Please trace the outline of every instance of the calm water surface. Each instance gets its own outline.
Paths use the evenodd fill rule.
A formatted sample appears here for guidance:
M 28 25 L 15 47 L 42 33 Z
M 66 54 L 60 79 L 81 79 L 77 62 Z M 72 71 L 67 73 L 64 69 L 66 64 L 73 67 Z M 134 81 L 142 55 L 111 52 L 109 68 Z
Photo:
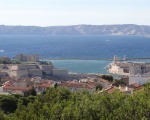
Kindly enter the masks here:
M 148 57 L 150 57 L 150 38 L 133 36 L 44 36 L 38 35 L 40 36 L 28 35 L 1 35 L 0 38 L 0 56 L 6 56 L 13 57 L 17 54 L 23 53 L 24 54 L 39 54 L 41 58 L 51 58 L 67 58 L 71 59 L 80 58 L 80 59 L 113 58 L 114 55 L 118 55 L 121 59 L 125 54 L 127 58 Z M 84 73 L 106 73 L 106 72 L 105 68 L 110 61 L 98 60 L 52 60 L 53 63 L 56 67 L 61 68 L 67 69 L 71 72 Z

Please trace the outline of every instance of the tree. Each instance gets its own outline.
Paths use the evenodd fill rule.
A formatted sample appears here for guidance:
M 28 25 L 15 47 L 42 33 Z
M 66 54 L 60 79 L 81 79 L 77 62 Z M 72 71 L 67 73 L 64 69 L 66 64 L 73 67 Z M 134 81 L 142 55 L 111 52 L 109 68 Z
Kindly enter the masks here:
M 4 115 L 3 111 L 0 111 L 0 120 L 5 120 L 5 113 Z
M 71 93 L 68 89 L 64 88 L 58 91 L 59 100 L 61 101 L 64 100 L 68 100 L 71 94 Z
M 118 87 L 120 85 L 126 85 L 126 83 L 120 80 L 114 80 L 114 81 L 113 85 Z
M 30 91 L 30 95 L 35 96 L 37 95 L 36 91 L 33 86 L 32 89 Z
M 150 82 L 148 82 L 144 84 L 144 90 L 148 96 L 149 94 L 150 96 Z
M 73 93 L 71 92 L 67 89 L 61 89 L 49 88 L 47 89 L 45 94 L 41 95 L 25 97 L 17 95 L 13 95 L 5 96 L 0 96 L 0 120 L 31 120 L 29 119 L 36 120 L 51 120 L 49 119 L 56 120 L 101 120 L 99 119 L 118 120 L 122 119 L 129 120 L 148 120 L 150 117 L 150 94 L 146 94 L 150 92 L 150 85 L 149 83 L 144 86 L 146 86 L 144 90 L 137 91 L 135 92 L 131 95 L 125 95 L 124 93 L 116 91 L 111 94 L 111 95 L 107 93 L 100 94 L 96 93 L 95 94 L 91 94 L 86 91 Z M 17 105 L 17 110 L 14 106 L 14 101 Z M 12 114 L 7 114 L 10 113 Z
M 98 90 L 102 90 L 102 85 L 101 84 L 97 84 L 96 87 L 96 92 Z
M 6 64 L 8 63 L 4 60 L 2 60 L 1 62 L 2 64 Z
M 113 81 L 113 76 L 111 75 L 101 75 L 101 79 L 102 78 L 111 82 Z
M 58 84 L 56 82 L 54 85 L 54 88 L 57 88 L 58 86 Z
M 15 97 L 11 96 L 1 96 L 0 101 L 0 108 L 3 112 L 9 114 L 7 113 L 11 113 L 15 111 L 17 107 L 17 99 Z
M 36 97 L 37 96 L 29 96 L 28 95 L 27 100 L 32 103 L 35 101 Z
M 20 99 L 21 105 L 27 106 L 30 101 L 31 100 L 27 97 L 23 97 L 21 98 Z
M 34 87 L 31 87 L 33 88 L 27 91 L 24 91 L 24 97 L 26 97 L 31 96 L 29 95 L 36 96 L 37 95 L 36 90 L 35 91 Z
M 21 62 L 17 61 L 12 61 L 12 64 L 21 64 Z

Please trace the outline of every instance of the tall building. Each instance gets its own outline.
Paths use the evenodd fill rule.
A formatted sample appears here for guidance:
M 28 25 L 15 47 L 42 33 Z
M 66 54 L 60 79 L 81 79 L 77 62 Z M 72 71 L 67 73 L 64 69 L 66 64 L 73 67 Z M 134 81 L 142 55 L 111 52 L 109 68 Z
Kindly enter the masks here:
M 38 54 L 28 55 L 23 54 L 20 54 L 16 55 L 16 60 L 19 61 L 26 62 L 30 61 L 35 62 L 39 61 L 39 55 Z
M 16 54 L 16 60 L 19 61 L 26 62 L 27 61 L 27 57 L 26 56 L 22 54 L 18 54 L 17 56 Z
M 114 56 L 114 64 L 117 64 L 118 60 L 117 56 L 115 54 Z

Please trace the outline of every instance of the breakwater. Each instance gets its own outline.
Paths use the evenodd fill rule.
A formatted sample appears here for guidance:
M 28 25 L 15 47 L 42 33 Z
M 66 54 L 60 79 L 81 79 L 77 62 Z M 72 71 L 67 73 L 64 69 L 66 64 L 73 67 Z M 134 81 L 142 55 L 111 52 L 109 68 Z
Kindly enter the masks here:
M 45 59 L 45 61 L 56 60 L 100 60 L 113 61 L 113 59 L 111 58 L 46 58 L 42 59 L 39 59 L 44 61 Z M 142 57 L 144 58 L 140 57 L 142 58 L 138 57 L 140 58 L 127 58 L 124 60 L 125 59 L 120 59 L 117 61 L 126 61 L 139 60 L 150 60 L 150 57 Z

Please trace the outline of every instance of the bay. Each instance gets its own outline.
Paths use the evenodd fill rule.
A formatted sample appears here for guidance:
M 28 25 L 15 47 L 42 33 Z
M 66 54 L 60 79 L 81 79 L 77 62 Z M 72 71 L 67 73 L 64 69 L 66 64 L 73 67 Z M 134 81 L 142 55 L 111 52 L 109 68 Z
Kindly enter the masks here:
M 150 57 L 150 38 L 137 36 L 52 36 L 44 35 L 46 36 L 38 35 L 40 36 L 30 35 L 0 35 L 0 56 L 4 56 L 15 57 L 16 54 L 39 54 L 42 59 L 59 59 L 57 60 L 52 60 L 53 64 L 58 68 L 67 69 L 71 72 L 84 73 L 107 73 L 107 72 L 104 68 L 112 61 L 102 60 L 95 60 L 98 59 L 112 59 L 114 55 L 118 55 L 120 57 L 118 58 L 123 58 L 124 54 L 128 58 Z M 67 60 L 58 60 L 60 59 L 69 59 Z M 90 60 L 84 60 L 86 59 L 92 59 Z
M 119 55 L 117 56 L 122 57 L 125 55 L 129 58 L 134 57 L 149 57 L 150 55 L 150 38 L 145 37 L 133 36 L 44 36 L 38 35 L 40 36 L 28 35 L 10 35 L 4 36 L 6 35 L 1 35 L 0 38 L 0 50 L 4 50 L 4 52 L 0 52 L 0 56 L 8 56 L 12 57 L 19 53 L 28 54 L 38 54 L 43 58 L 82 58 L 80 59 L 89 58 L 111 58 L 115 55 Z
M 104 74 L 108 74 L 106 68 L 106 66 L 112 61 L 100 60 L 51 60 L 51 61 L 54 65 L 57 68 L 62 69 L 66 69 L 70 72 L 77 73 L 91 73 Z

